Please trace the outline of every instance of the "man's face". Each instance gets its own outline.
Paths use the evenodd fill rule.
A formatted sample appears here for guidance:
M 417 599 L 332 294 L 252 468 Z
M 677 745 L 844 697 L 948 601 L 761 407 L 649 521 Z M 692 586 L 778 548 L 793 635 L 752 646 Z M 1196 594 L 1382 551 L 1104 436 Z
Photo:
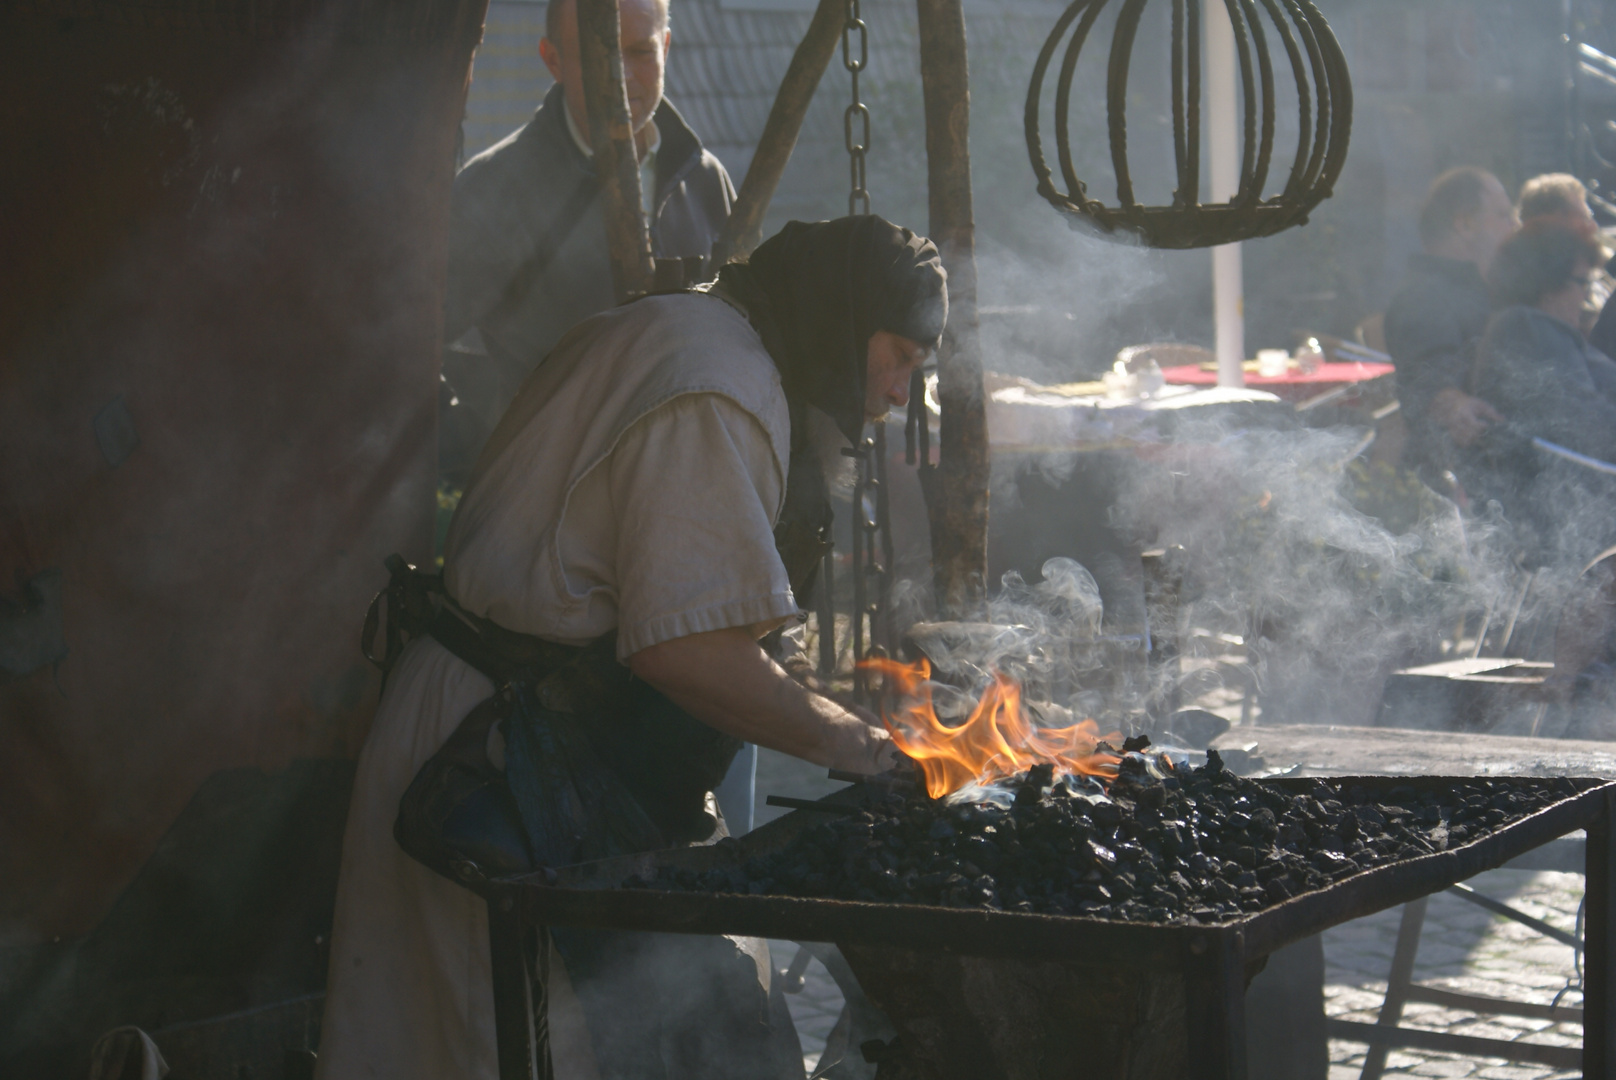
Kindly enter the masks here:
M 666 58 L 671 36 L 667 23 L 667 8 L 658 0 L 619 0 L 620 42 L 632 125 L 637 134 L 645 127 L 662 100 Z M 589 129 L 580 56 L 579 34 L 575 0 L 554 0 L 565 4 L 559 15 L 559 43 L 546 38 L 540 42 L 540 54 L 552 76 L 563 85 L 569 111 L 587 140 Z
M 1499 180 L 1489 176 L 1484 187 L 1481 205 L 1475 213 L 1460 220 L 1457 224 L 1466 237 L 1471 257 L 1484 272 L 1489 267 L 1498 248 L 1515 230 L 1519 223 L 1512 203 Z
M 930 351 L 926 346 L 891 332 L 878 330 L 871 337 L 867 348 L 866 419 L 872 422 L 879 421 L 895 407 L 902 407 L 908 403 L 910 382 L 914 371 L 927 361 Z

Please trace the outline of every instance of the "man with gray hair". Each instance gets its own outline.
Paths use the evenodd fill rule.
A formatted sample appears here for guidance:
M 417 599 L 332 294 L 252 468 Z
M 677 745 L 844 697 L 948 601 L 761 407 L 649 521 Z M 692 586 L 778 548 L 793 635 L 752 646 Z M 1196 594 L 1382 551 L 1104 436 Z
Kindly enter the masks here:
M 445 375 L 460 399 L 459 413 L 470 413 L 447 471 L 467 473 L 484 440 L 523 380 L 573 324 L 615 304 L 583 87 L 576 0 L 552 0 L 539 52 L 555 83 L 530 122 L 465 164 L 453 186 L 444 342 L 453 344 L 476 329 L 487 356 L 451 351 Z M 687 261 L 697 273 L 728 216 L 735 195 L 730 177 L 662 93 L 671 34 L 667 0 L 620 0 L 621 46 L 629 108 L 641 165 L 642 200 L 656 257 Z

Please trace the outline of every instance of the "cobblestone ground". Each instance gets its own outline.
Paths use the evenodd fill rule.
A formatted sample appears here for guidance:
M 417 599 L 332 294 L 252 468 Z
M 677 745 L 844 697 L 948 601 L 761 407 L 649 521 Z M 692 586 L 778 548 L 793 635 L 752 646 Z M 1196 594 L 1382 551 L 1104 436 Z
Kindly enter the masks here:
M 1446 893 L 1431 898 L 1414 973 L 1416 981 L 1468 993 L 1548 1004 L 1573 976 L 1572 949 Z M 1402 911 L 1394 909 L 1338 927 L 1325 935 L 1327 1015 L 1373 1024 L 1379 1014 Z M 1581 875 L 1499 869 L 1471 880 L 1472 887 L 1559 928 L 1573 931 L 1583 888 Z M 1430 1004 L 1409 1003 L 1401 1025 L 1483 1037 L 1580 1047 L 1582 1026 L 1513 1017 L 1483 1016 Z M 1477 1078 L 1481 1080 L 1556 1080 L 1580 1076 L 1580 1070 L 1560 1073 L 1548 1067 L 1395 1048 L 1389 1053 L 1386 1077 Z M 1330 1080 L 1357 1080 L 1367 1047 L 1332 1039 L 1330 1046 Z M 1562 1005 L 1581 1006 L 1581 995 L 1573 989 L 1562 998 Z

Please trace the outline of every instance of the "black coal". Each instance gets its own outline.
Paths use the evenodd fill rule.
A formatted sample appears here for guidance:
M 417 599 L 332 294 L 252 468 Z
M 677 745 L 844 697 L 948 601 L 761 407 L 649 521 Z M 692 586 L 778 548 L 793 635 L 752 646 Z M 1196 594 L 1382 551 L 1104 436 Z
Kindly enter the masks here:
M 1119 775 L 1105 787 L 1087 778 L 1053 777 L 1050 766 L 1036 767 L 1000 787 L 998 802 L 935 801 L 909 783 L 866 784 L 864 805 L 807 829 L 781 850 L 704 872 L 664 867 L 654 881 L 631 879 L 627 885 L 667 890 L 802 896 L 992 909 L 1155 922 L 1216 921 L 1267 907 L 1374 867 L 1459 846 L 1577 792 L 1568 781 L 1477 779 L 1436 791 L 1394 786 L 1378 800 L 1364 787 L 1314 779 L 1302 793 L 1238 777 L 1210 750 L 1206 766 L 1174 773 L 1157 758 L 1134 752 L 1124 756 Z

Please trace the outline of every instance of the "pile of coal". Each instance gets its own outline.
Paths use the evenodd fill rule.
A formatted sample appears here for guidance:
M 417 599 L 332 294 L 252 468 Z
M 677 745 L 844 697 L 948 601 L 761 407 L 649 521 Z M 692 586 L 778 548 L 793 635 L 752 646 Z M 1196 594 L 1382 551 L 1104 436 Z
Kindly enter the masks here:
M 1135 752 L 1125 755 L 1118 777 L 1105 788 L 1089 778 L 1052 777 L 1049 766 L 1036 767 L 1000 787 L 997 801 L 933 801 L 918 788 L 869 786 L 863 806 L 807 829 L 779 850 L 703 872 L 664 867 L 655 881 L 632 879 L 626 885 L 666 890 L 796 896 L 1085 916 L 1157 923 L 1222 920 L 1270 906 L 1368 869 L 1462 845 L 1578 792 L 1568 780 L 1475 779 L 1435 791 L 1406 786 L 1377 791 L 1320 779 L 1285 788 L 1235 776 L 1212 750 L 1204 767 L 1174 773 L 1161 759 Z

